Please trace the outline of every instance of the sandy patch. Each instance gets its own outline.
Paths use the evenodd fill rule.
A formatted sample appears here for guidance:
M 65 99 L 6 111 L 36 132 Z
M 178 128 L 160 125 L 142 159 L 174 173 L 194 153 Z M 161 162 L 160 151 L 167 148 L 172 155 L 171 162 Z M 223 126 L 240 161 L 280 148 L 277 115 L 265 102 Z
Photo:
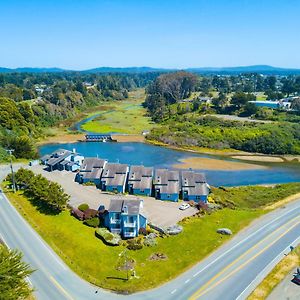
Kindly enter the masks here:
M 192 157 L 180 160 L 181 162 L 182 163 L 172 165 L 175 168 L 183 169 L 187 169 L 191 168 L 194 169 L 215 170 L 242 170 L 261 169 L 265 169 L 266 167 L 264 166 L 252 164 L 238 162 L 221 160 L 201 157 Z
M 247 156 L 241 155 L 235 155 L 231 157 L 237 159 L 252 161 L 267 162 L 284 162 L 284 159 L 280 157 L 267 156 L 251 155 Z
M 67 143 L 74 143 L 79 141 L 80 140 L 85 140 L 85 138 L 84 134 L 69 134 L 65 133 L 67 134 L 61 134 L 53 136 L 50 136 L 39 142 L 37 143 L 40 145 L 55 143 L 62 143 L 60 144 Z
M 144 142 L 145 140 L 144 136 L 140 135 L 113 135 L 113 138 L 117 140 L 117 142 Z
M 277 201 L 276 203 L 269 205 L 264 208 L 264 210 L 272 210 L 282 206 L 292 201 L 299 200 L 300 198 L 300 193 L 298 193 L 287 197 L 284 199 L 280 201 Z

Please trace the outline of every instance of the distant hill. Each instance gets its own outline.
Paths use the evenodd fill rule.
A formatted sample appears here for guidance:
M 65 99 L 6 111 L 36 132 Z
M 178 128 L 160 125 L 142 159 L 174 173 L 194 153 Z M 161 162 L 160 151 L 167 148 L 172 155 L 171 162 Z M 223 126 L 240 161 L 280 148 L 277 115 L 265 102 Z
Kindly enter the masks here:
M 100 68 L 96 68 L 82 71 L 80 72 L 89 73 L 138 73 L 157 72 L 162 72 L 171 71 L 171 69 L 156 68 L 146 67 L 129 67 L 121 68 L 123 67 L 118 68 L 112 67 L 98 67 Z
M 255 65 L 251 66 L 225 67 L 218 68 L 216 67 L 211 67 L 191 68 L 183 69 L 186 71 L 193 72 L 199 74 L 231 75 L 235 75 L 243 73 L 257 73 L 267 75 L 283 75 L 300 74 L 300 69 L 282 68 L 265 65 Z M 95 73 L 136 73 L 159 72 L 170 72 L 179 70 L 177 69 L 151 68 L 152 67 L 102 67 L 79 71 L 60 69 L 62 68 L 32 68 L 28 67 L 11 69 L 9 68 L 0 68 L 0 73 L 10 73 L 14 72 L 21 73 L 47 73 L 70 72 Z
M 63 69 L 57 68 L 33 68 L 29 67 L 10 69 L 12 68 L 4 68 L 0 67 L 0 73 L 54 73 L 68 71 Z
M 283 68 L 275 67 L 267 65 L 255 65 L 251 66 L 247 66 L 229 67 L 216 68 L 212 67 L 202 68 L 193 68 L 185 69 L 188 71 L 197 73 L 202 74 L 220 74 L 220 75 L 224 74 L 224 75 L 247 73 L 258 73 L 268 75 L 283 75 L 296 74 L 300 74 L 300 69 L 295 69 Z

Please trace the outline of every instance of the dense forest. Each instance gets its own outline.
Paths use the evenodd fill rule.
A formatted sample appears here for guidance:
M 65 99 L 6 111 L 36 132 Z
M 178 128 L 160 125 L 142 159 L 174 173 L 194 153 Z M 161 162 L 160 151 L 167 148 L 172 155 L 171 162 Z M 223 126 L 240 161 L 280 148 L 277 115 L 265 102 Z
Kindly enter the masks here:
M 288 111 L 259 107 L 250 102 L 257 99 L 257 93 L 261 93 L 268 99 L 276 100 L 293 95 L 300 95 L 300 76 L 279 77 L 271 76 L 263 76 L 256 74 L 248 74 L 236 76 L 222 76 L 200 77 L 184 72 L 168 74 L 163 74 L 158 77 L 148 86 L 145 104 L 153 120 L 161 125 L 152 130 L 147 139 L 161 141 L 166 144 L 178 146 L 194 146 L 218 149 L 226 149 L 230 148 L 239 150 L 269 154 L 300 154 L 300 98 L 295 98 L 291 104 L 292 109 Z M 267 120 L 272 120 L 277 122 L 265 124 L 254 122 L 247 122 L 224 120 L 209 116 L 211 114 L 228 114 Z
M 55 125 L 58 121 L 72 117 L 89 107 L 98 105 L 101 101 L 112 100 L 119 100 L 126 99 L 130 90 L 145 86 L 160 74 L 154 73 L 132 74 L 88 74 L 71 72 L 69 73 L 10 73 L 0 74 L 0 160 L 7 160 L 7 154 L 4 149 L 10 148 L 14 149 L 14 156 L 17 158 L 34 158 L 37 154 L 34 145 L 34 141 L 39 137 L 43 135 L 43 128 Z

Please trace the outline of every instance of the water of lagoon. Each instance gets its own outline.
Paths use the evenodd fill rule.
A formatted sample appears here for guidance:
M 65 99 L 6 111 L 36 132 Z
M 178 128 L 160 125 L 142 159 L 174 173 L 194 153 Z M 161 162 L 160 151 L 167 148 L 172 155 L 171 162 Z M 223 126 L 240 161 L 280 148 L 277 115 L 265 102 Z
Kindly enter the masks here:
M 40 155 L 48 154 L 59 148 L 73 150 L 75 147 L 76 151 L 87 157 L 97 157 L 106 159 L 110 162 L 116 162 L 125 163 L 131 165 L 138 165 L 142 164 L 146 166 L 152 166 L 156 168 L 171 168 L 175 164 L 180 163 L 179 160 L 190 157 L 200 157 L 213 158 L 219 160 L 224 160 L 239 161 L 229 158 L 225 158 L 220 156 L 212 155 L 199 154 L 175 150 L 143 143 L 98 143 L 80 142 L 76 143 L 56 144 L 44 145 L 40 147 Z M 261 169 L 241 170 L 200 170 L 205 172 L 208 181 L 211 185 L 218 186 L 233 186 L 246 185 L 283 183 L 300 181 L 300 163 L 264 163 L 268 168 Z

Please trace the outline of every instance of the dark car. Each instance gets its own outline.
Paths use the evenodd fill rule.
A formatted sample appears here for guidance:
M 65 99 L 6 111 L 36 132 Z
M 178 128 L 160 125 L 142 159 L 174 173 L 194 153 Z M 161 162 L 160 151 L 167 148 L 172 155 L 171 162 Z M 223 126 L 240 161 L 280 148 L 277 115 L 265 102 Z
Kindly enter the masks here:
M 300 285 L 300 271 L 298 267 L 297 269 L 297 271 L 294 275 L 294 279 L 293 277 L 292 282 L 297 284 Z

